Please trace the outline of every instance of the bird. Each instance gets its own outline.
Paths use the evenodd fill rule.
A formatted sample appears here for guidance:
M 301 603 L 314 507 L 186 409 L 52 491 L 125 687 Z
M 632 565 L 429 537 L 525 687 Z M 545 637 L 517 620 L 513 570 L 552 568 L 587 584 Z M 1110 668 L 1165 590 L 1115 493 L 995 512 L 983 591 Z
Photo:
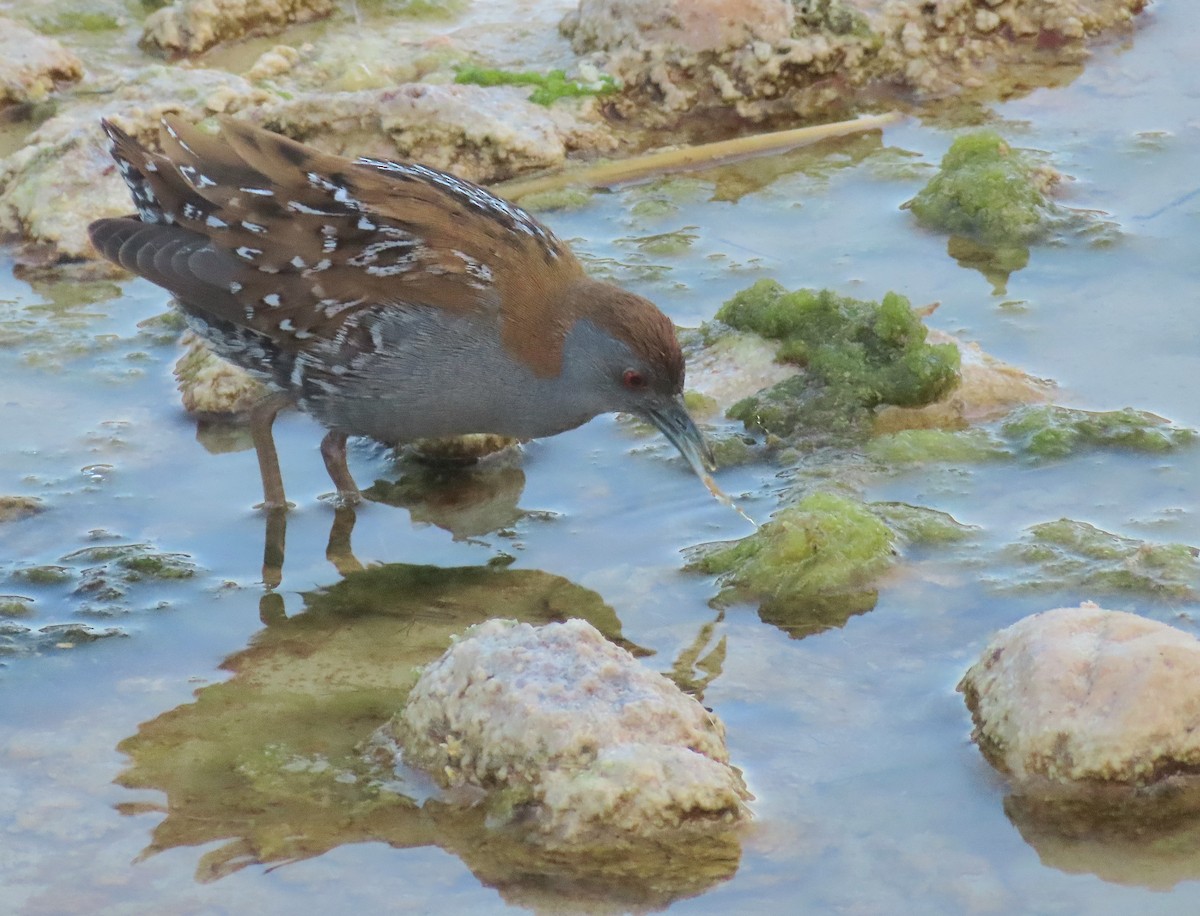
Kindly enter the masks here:
M 454 174 L 416 162 L 334 156 L 237 118 L 223 117 L 212 134 L 178 117 L 166 116 L 150 149 L 108 119 L 101 120 L 114 164 L 128 187 L 136 214 L 92 221 L 88 233 L 99 255 L 171 292 L 189 327 L 219 355 L 264 382 L 270 393 L 250 411 L 251 434 L 257 450 L 266 509 L 288 507 L 272 434 L 275 416 L 294 405 L 328 430 L 319 448 L 341 504 L 354 505 L 361 496 L 347 465 L 347 438 L 363 435 L 392 447 L 427 438 L 485 433 L 525 440 L 556 435 L 611 411 L 634 415 L 659 429 L 706 483 L 714 466 L 711 449 L 684 405 L 685 361 L 672 323 L 650 300 L 588 275 L 570 248 L 527 211 Z

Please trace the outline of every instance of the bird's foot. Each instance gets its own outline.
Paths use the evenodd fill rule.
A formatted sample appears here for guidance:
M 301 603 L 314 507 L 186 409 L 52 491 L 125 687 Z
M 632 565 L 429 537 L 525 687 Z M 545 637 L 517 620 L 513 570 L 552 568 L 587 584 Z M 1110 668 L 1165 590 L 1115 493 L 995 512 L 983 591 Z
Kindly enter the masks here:
M 340 489 L 336 492 L 323 494 L 318 497 L 321 501 L 329 503 L 336 509 L 345 509 L 357 507 L 364 501 L 360 491 L 356 487 L 352 490 L 346 490 Z
M 286 512 L 296 507 L 296 504 L 285 499 L 281 500 L 275 499 L 264 499 L 263 501 L 253 506 L 254 509 L 261 510 L 266 513 L 271 513 L 279 511 Z

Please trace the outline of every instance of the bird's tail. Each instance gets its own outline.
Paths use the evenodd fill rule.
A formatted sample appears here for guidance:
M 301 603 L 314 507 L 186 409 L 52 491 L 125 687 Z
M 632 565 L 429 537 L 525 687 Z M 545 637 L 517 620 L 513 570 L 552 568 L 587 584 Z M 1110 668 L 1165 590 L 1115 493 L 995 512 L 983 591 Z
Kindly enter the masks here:
M 140 219 L 145 223 L 171 224 L 173 220 L 160 203 L 147 176 L 158 169 L 155 157 L 128 134 L 106 119 L 101 119 L 101 125 L 109 139 L 109 151 L 129 189 Z

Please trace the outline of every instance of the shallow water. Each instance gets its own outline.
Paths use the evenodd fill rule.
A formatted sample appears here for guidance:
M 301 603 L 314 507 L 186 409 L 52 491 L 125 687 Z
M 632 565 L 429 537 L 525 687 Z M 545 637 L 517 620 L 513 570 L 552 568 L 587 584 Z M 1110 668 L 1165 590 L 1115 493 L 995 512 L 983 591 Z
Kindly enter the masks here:
M 27 285 L 0 260 L 0 493 L 40 496 L 45 512 L 0 526 L 0 593 L 34 599 L 1 633 L 1 823 L 0 902 L 10 912 L 487 912 L 514 906 L 562 908 L 551 879 L 494 867 L 472 827 L 409 811 L 373 823 L 371 806 L 320 791 L 278 814 L 267 775 L 256 782 L 251 748 L 304 748 L 308 762 L 337 756 L 386 717 L 376 702 L 404 685 L 414 663 L 437 654 L 446 636 L 493 612 L 539 619 L 584 612 L 663 672 L 682 661 L 728 729 L 731 756 L 756 796 L 754 820 L 729 866 L 660 894 L 632 884 L 587 891 L 596 910 L 665 905 L 686 912 L 1193 913 L 1200 909 L 1200 859 L 1194 842 L 1139 844 L 1048 837 L 1006 810 L 1006 787 L 969 742 L 970 719 L 954 686 L 990 634 L 1030 612 L 1090 598 L 1195 630 L 1196 603 L 1050 589 L 1032 593 L 1003 588 L 1017 574 L 998 554 L 1032 524 L 1068 516 L 1129 537 L 1200 544 L 1200 447 L 1158 458 L 1101 452 L 1056 463 L 937 467 L 872 477 L 865 495 L 935 507 L 982 529 L 966 546 L 910 552 L 880 591 L 876 608 L 820 635 L 794 640 L 746 606 L 712 610 L 713 581 L 681 572 L 683 547 L 747 534 L 747 524 L 708 496 L 683 465 L 606 418 L 526 449 L 521 461 L 439 485 L 424 478 L 396 498 L 410 510 L 371 502 L 358 513 L 351 543 L 361 564 L 431 564 L 445 572 L 391 568 L 373 582 L 325 558 L 336 513 L 316 496 L 331 489 L 315 448 L 321 432 L 303 415 L 282 416 L 276 434 L 291 499 L 281 586 L 264 600 L 258 476 L 244 433 L 198 429 L 177 407 L 170 376 L 176 345 L 137 325 L 166 308 L 166 296 L 147 283 Z M 928 321 L 1061 386 L 1057 401 L 1094 410 L 1134 406 L 1200 429 L 1197 242 L 1200 238 L 1200 77 L 1192 65 L 1200 14 L 1181 4 L 1152 9 L 1133 38 L 1099 49 L 1075 82 L 994 107 L 1000 130 L 1016 144 L 1047 151 L 1072 182 L 1066 204 L 1105 211 L 1121 232 L 1108 246 L 1074 238 L 1036 247 L 1001 295 L 980 272 L 954 263 L 944 237 L 920 231 L 898 207 L 921 185 L 921 174 L 896 163 L 936 162 L 953 133 L 911 120 L 883 134 L 595 197 L 587 208 L 545 216 L 598 267 L 654 299 L 684 325 L 706 321 L 729 295 L 761 277 L 876 299 L 889 289 L 940 307 Z M 755 518 L 766 519 L 786 485 L 774 467 L 752 466 L 722 472 L 718 480 Z M 189 556 L 196 568 L 189 578 L 127 577 L 120 553 L 64 556 L 116 543 Z M 350 466 L 362 484 L 411 473 L 376 447 L 358 442 Z M 682 230 L 694 238 L 674 255 L 636 240 Z M 64 566 L 60 583 L 13 579 L 19 567 Z M 666 214 L 637 216 L 648 196 L 669 201 Z M 502 559 L 483 584 L 468 571 Z

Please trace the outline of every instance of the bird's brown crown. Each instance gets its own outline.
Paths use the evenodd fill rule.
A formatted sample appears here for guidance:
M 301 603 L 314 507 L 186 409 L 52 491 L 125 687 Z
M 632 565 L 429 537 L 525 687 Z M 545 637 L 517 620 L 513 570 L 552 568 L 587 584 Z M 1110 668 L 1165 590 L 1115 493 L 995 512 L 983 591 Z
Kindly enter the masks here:
M 152 277 L 185 301 L 190 297 L 225 319 L 268 336 L 285 349 L 303 350 L 311 340 L 338 338 L 359 311 L 391 304 L 428 306 L 496 322 L 505 349 L 539 376 L 552 377 L 561 371 L 563 340 L 576 320 L 586 318 L 629 346 L 634 353 L 682 387 L 683 361 L 671 322 L 649 301 L 611 285 L 588 279 L 570 249 L 528 213 L 467 180 L 420 164 L 332 156 L 244 122 L 223 119 L 216 137 L 177 119 L 167 118 L 158 138 L 161 153 L 148 150 L 114 126 L 106 123 L 116 161 L 132 191 L 143 224 L 163 223 L 204 236 L 237 266 L 231 275 L 225 267 L 215 296 L 212 277 Z

